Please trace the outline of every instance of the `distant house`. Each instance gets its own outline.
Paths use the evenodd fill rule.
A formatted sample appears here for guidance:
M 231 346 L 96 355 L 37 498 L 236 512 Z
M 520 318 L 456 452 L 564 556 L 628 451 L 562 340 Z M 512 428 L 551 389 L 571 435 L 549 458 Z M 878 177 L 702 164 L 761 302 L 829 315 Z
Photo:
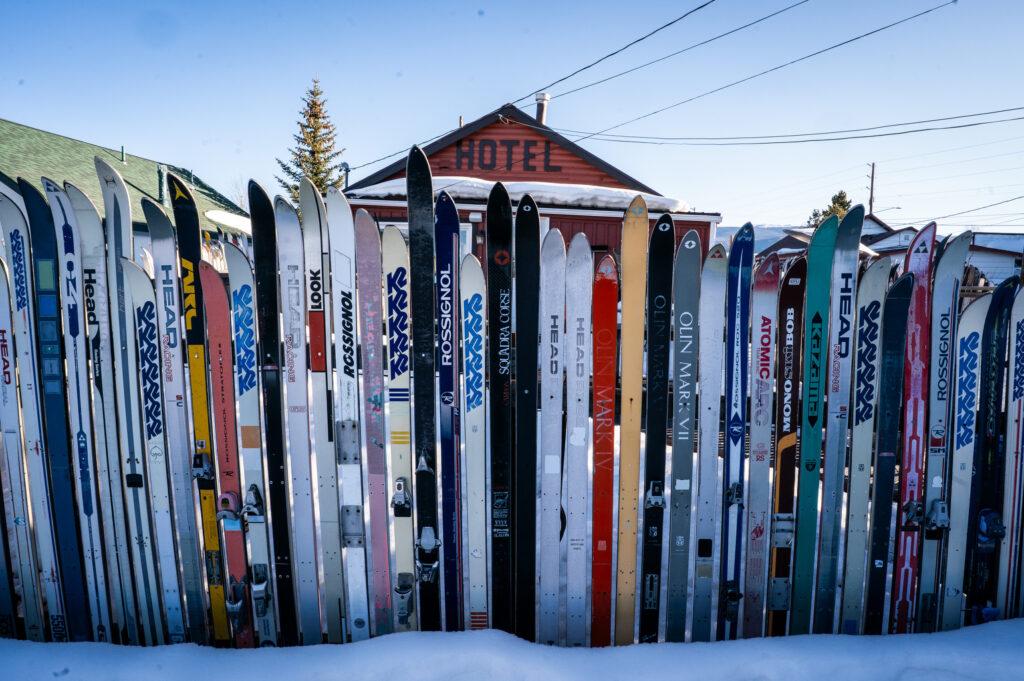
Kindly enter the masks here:
M 174 173 L 191 186 L 205 230 L 250 234 L 249 220 L 246 212 L 189 170 L 34 128 L 0 118 L 0 190 L 21 206 L 21 199 L 17 192 L 17 178 L 22 177 L 42 189 L 40 178 L 45 176 L 58 183 L 70 182 L 87 194 L 102 215 L 103 208 L 102 197 L 93 159 L 98 155 L 109 163 L 123 176 L 128 188 L 135 231 L 145 230 L 140 199 L 145 196 L 169 209 L 166 178 L 168 172 Z
M 568 241 L 577 231 L 585 233 L 595 251 L 619 252 L 623 211 L 638 193 L 647 200 L 652 228 L 661 213 L 669 213 L 674 220 L 679 240 L 689 228 L 697 229 L 706 250 L 721 219 L 720 213 L 694 211 L 682 200 L 667 197 L 576 144 L 545 124 L 546 100 L 538 98 L 538 116 L 531 116 L 509 103 L 423 147 L 431 166 L 435 191 L 446 190 L 455 200 L 462 224 L 463 252 L 482 252 L 485 236 L 487 195 L 495 182 L 504 182 L 515 205 L 525 192 L 531 194 L 541 208 L 542 229 L 558 228 Z M 344 191 L 353 207 L 367 209 L 381 225 L 393 224 L 405 230 L 407 218 L 404 157 L 351 185 Z

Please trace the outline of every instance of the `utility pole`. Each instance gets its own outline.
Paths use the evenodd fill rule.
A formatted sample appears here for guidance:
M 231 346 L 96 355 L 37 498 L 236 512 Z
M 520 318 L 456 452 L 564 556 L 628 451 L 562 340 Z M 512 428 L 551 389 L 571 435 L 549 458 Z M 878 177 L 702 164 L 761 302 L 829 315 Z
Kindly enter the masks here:
M 870 173 L 869 202 L 869 207 L 868 214 L 873 215 L 874 194 L 875 178 L 875 162 L 870 162 Z

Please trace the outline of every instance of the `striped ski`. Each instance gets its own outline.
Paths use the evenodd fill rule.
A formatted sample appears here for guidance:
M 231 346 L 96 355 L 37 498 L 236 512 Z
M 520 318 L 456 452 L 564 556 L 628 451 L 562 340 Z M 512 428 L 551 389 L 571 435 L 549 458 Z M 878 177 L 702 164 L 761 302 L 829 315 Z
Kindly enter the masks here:
M 260 397 L 256 358 L 257 345 L 253 271 L 248 259 L 239 247 L 226 242 L 223 247 L 227 265 L 233 345 L 233 387 L 237 402 L 237 436 L 240 449 L 240 476 L 238 484 L 241 493 L 239 514 L 245 536 L 248 562 L 248 581 L 251 617 L 260 647 L 273 646 L 277 644 L 277 628 L 270 584 L 271 574 L 270 562 L 272 553 L 267 519 L 266 488 L 264 476 Z
M 744 558 L 743 617 L 742 638 L 757 638 L 764 635 L 768 545 L 772 498 L 771 479 L 773 404 L 776 341 L 778 326 L 777 314 L 779 300 L 780 264 L 777 255 L 773 253 L 761 261 L 754 273 L 751 307 L 752 358 L 750 412 L 750 447 L 745 508 L 746 520 L 745 525 L 746 549 Z
M 541 246 L 539 324 L 541 339 L 539 351 L 539 364 L 542 369 L 540 384 L 540 433 L 537 477 L 540 482 L 540 496 L 536 514 L 538 545 L 537 591 L 538 597 L 536 642 L 549 645 L 560 645 L 565 638 L 562 623 L 563 601 L 561 594 L 561 560 L 562 512 L 561 495 L 563 471 L 562 440 L 564 380 L 563 344 L 565 297 L 565 270 L 566 254 L 564 241 L 560 230 L 551 229 L 545 236 Z
M 417 630 L 415 575 L 412 473 L 410 418 L 410 350 L 408 252 L 406 241 L 396 226 L 387 226 L 381 237 L 382 244 L 383 272 L 385 280 L 387 350 L 386 363 L 388 420 L 387 426 L 390 514 L 394 545 L 393 594 L 395 631 Z
M 832 266 L 839 221 L 837 217 L 831 216 L 818 226 L 808 247 L 808 282 L 804 314 L 804 347 L 801 426 L 800 431 L 800 464 L 799 468 L 791 598 L 790 634 L 809 634 L 811 626 L 811 602 L 814 589 L 815 555 L 818 513 L 819 480 L 821 460 L 824 397 L 829 325 L 828 314 L 832 275 Z
M 675 254 L 673 269 L 673 363 L 671 369 L 673 399 L 671 476 L 669 489 L 668 556 L 666 576 L 665 641 L 680 642 L 685 641 L 688 586 L 690 576 L 692 507 L 695 469 L 694 456 L 696 445 L 696 386 L 699 342 L 698 334 L 702 246 L 698 231 L 689 229 L 683 237 Z
M 723 462 L 722 555 L 719 590 L 718 634 L 719 640 L 731 640 L 737 637 L 743 586 L 743 511 L 746 495 L 743 485 L 743 474 L 746 455 L 748 382 L 750 323 L 751 274 L 754 238 L 752 225 L 748 222 L 734 237 L 729 255 L 726 299 L 727 313 L 725 405 L 727 410 L 725 420 L 725 449 Z
M 323 615 L 326 625 L 326 638 L 329 643 L 344 642 L 345 601 L 342 568 L 342 530 L 339 506 L 338 469 L 335 451 L 337 434 L 334 427 L 333 408 L 333 378 L 332 353 L 328 352 L 331 334 L 330 250 L 326 208 L 319 192 L 308 178 L 303 177 L 299 184 L 299 194 L 305 273 L 306 324 L 308 329 L 308 359 L 310 391 L 309 409 L 313 459 L 316 473 L 316 516 L 318 559 L 323 580 L 321 588 Z M 351 558 L 361 546 L 344 554 Z
M 567 407 L 564 445 L 563 502 L 566 518 L 565 528 L 566 560 L 566 624 L 565 641 L 567 646 L 586 646 L 588 642 L 588 611 L 589 557 L 588 544 L 590 489 L 590 393 L 592 338 L 591 333 L 592 295 L 594 271 L 593 254 L 585 234 L 577 233 L 569 244 L 566 262 L 565 301 L 565 317 L 563 341 L 563 362 L 565 366 Z
M 463 258 L 460 268 L 461 341 L 463 376 L 461 418 L 466 491 L 463 501 L 463 510 L 466 521 L 466 543 L 462 556 L 467 588 L 466 593 L 465 619 L 471 629 L 486 629 L 489 625 L 487 570 L 488 551 L 486 514 L 479 511 L 487 507 L 485 373 L 486 351 L 485 333 L 486 323 L 486 310 L 484 304 L 486 293 L 482 267 L 476 257 L 471 254 Z
M 634 642 L 635 630 L 638 501 L 640 459 L 640 435 L 642 403 L 645 290 L 647 279 L 647 254 L 650 226 L 646 203 L 640 195 L 631 200 L 624 217 L 621 244 L 621 330 L 620 443 L 619 466 L 616 598 L 615 615 L 615 645 L 626 645 Z
M 640 560 L 640 607 L 637 639 L 642 643 L 658 641 L 661 607 L 663 535 L 664 528 L 666 451 L 668 420 L 669 364 L 672 323 L 672 270 L 676 240 L 674 224 L 669 214 L 659 218 L 650 236 L 647 267 L 646 324 L 647 329 L 646 378 L 645 442 L 641 555 Z
M 590 643 L 594 648 L 611 645 L 611 627 L 613 570 L 612 551 L 614 539 L 613 513 L 616 494 L 614 484 L 615 458 L 615 407 L 617 367 L 618 321 L 618 270 L 613 256 L 606 254 L 599 262 L 593 284 L 592 334 L 593 356 L 592 404 L 593 418 L 592 535 L 591 616 Z
M 907 633 L 914 630 L 922 524 L 924 520 L 924 459 L 927 446 L 927 404 L 929 374 L 926 363 L 930 358 L 931 307 L 930 302 L 930 280 L 935 242 L 935 223 L 921 230 L 910 244 L 904 264 L 904 271 L 914 273 L 915 281 L 908 318 L 905 363 L 902 454 L 900 465 L 900 500 L 896 534 L 896 549 L 893 575 L 891 621 L 890 627 L 893 633 Z
M 871 263 L 860 278 L 857 291 L 854 383 L 853 387 L 854 397 L 850 454 L 846 527 L 847 527 L 840 621 L 840 632 L 846 634 L 861 634 L 867 561 L 869 508 L 871 475 L 881 354 L 882 308 L 891 270 L 891 260 L 884 256 Z

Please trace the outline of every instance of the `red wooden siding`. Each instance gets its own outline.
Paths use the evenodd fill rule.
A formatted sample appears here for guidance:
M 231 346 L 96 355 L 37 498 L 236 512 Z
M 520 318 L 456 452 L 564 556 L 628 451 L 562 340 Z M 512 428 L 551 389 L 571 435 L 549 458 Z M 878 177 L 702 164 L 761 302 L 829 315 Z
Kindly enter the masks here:
M 627 188 L 624 184 L 581 158 L 560 147 L 536 130 L 512 121 L 494 123 L 471 134 L 452 145 L 434 153 L 428 158 L 434 176 L 467 176 L 495 181 L 538 181 L 568 184 L 585 184 L 616 188 Z M 404 177 L 403 169 L 388 179 Z

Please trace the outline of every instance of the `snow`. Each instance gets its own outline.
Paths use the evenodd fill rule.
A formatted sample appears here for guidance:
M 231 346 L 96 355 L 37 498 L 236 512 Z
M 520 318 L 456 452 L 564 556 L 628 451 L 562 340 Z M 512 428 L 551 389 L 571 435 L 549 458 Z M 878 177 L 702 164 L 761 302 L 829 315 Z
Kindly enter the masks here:
M 941 681 L 1022 678 L 1024 620 L 995 622 L 954 632 L 881 637 L 809 636 L 704 644 L 659 644 L 600 649 L 557 649 L 528 643 L 496 631 L 453 633 L 412 633 L 392 635 L 351 645 L 249 650 L 222 650 L 188 644 L 145 649 L 91 643 L 47 644 L 0 640 L 0 678 L 22 681 L 140 681 L 230 679 L 245 681 L 272 681 L 346 679 L 374 681 L 505 681 L 533 679 L 568 681 L 640 680 L 757 681 Z
M 237 231 L 250 236 L 252 232 L 251 222 L 248 218 L 226 211 L 218 209 L 213 209 L 205 211 L 204 215 L 208 220 L 228 228 L 233 231 Z
M 689 205 L 681 200 L 630 190 L 578 184 L 563 184 L 546 182 L 512 181 L 503 183 L 513 201 L 517 201 L 528 192 L 539 205 L 578 208 L 625 210 L 637 194 L 643 196 L 651 213 L 681 213 L 690 211 Z M 457 176 L 437 176 L 433 178 L 433 192 L 445 190 L 456 200 L 486 201 L 495 182 L 476 178 Z M 350 198 L 402 199 L 406 196 L 406 178 L 399 178 L 362 188 L 346 191 L 346 195 Z

